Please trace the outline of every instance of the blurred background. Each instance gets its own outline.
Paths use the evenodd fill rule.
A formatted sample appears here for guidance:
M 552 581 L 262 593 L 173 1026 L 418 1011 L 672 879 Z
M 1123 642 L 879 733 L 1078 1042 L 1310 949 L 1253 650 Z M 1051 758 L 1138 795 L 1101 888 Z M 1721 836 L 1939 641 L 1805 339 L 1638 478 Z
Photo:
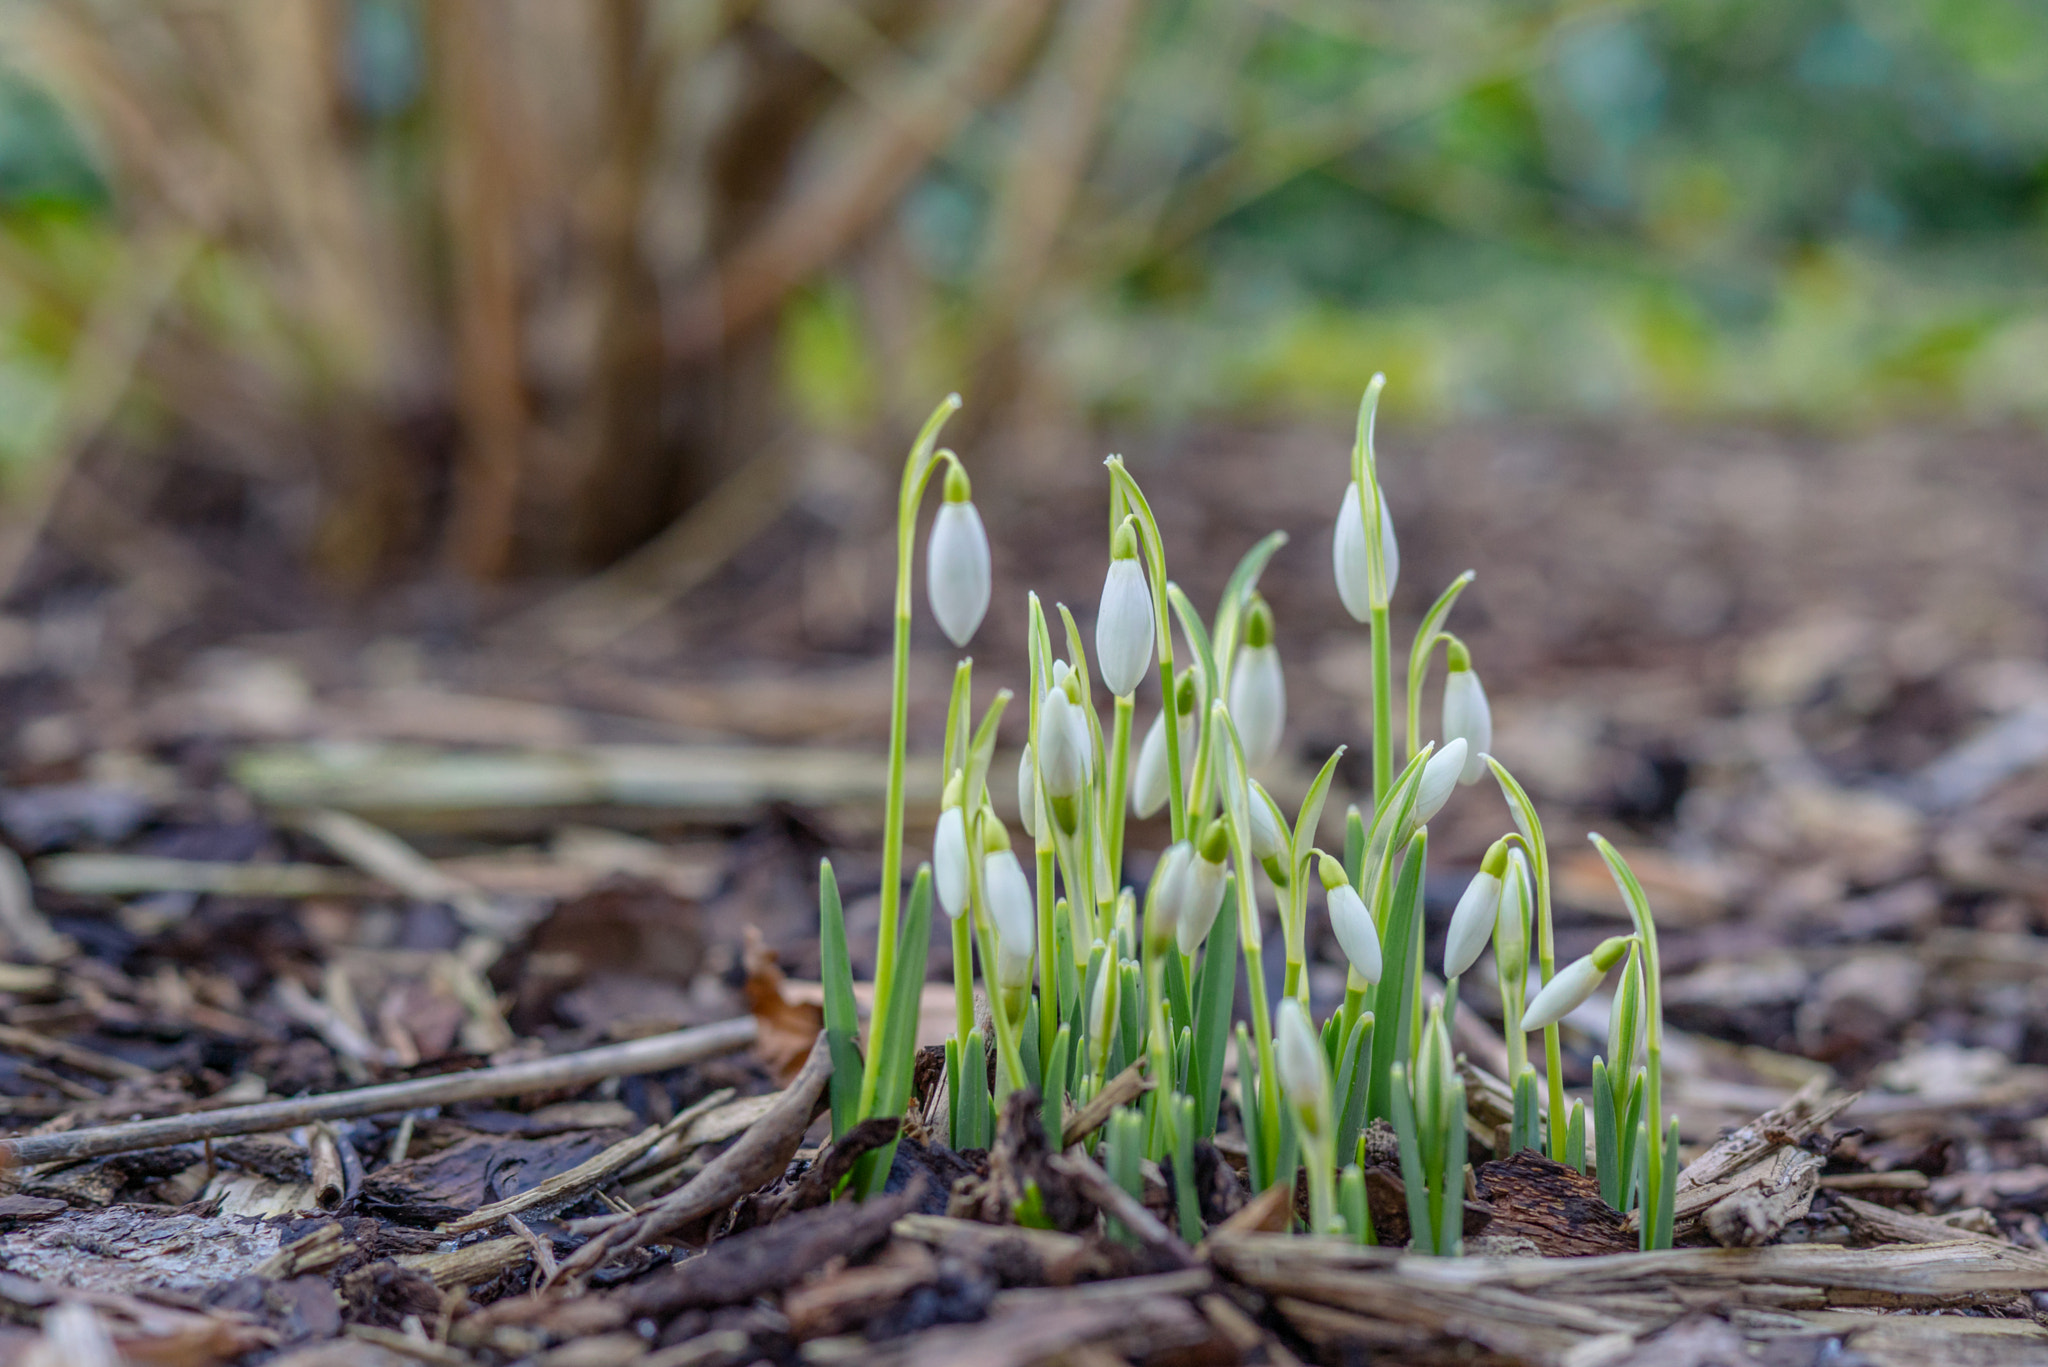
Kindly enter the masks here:
M 1104 453 L 1122 451 L 1159 506 L 1172 574 L 1207 606 L 1241 551 L 1276 526 L 1294 538 L 1267 574 L 1291 690 L 1289 748 L 1269 780 L 1285 801 L 1335 744 L 1365 745 L 1365 637 L 1337 608 L 1328 545 L 1360 390 L 1387 372 L 1380 464 L 1404 550 L 1399 639 L 1451 574 L 1479 571 L 1456 620 L 1496 701 L 1500 751 L 1545 804 L 1560 849 L 1595 824 L 1626 843 L 1673 927 L 1664 955 L 1680 1024 L 1858 1072 L 1924 1046 L 2048 1064 L 2048 449 L 2048 7 L 2017 0 L 419 0 L 0 0 L 0 691 L 11 846 L 247 860 L 306 848 L 251 812 L 332 805 L 367 814 L 480 877 L 570 898 L 592 821 L 668 843 L 600 848 L 663 890 L 569 915 L 550 955 L 610 935 L 617 954 L 575 972 L 639 974 L 685 920 L 717 928 L 647 992 L 592 991 L 547 1019 L 703 1018 L 738 978 L 738 924 L 754 919 L 804 974 L 817 852 L 837 851 L 859 945 L 872 917 L 896 472 L 915 425 L 949 389 L 967 400 L 951 427 L 995 541 L 996 602 L 976 643 L 978 691 L 1021 686 L 1025 587 L 1090 616 L 1103 571 Z M 106 883 L 35 867 L 66 932 L 126 955 Z M 913 746 L 935 751 L 953 655 L 919 606 L 913 678 Z M 1597 865 L 1566 860 L 1564 954 L 1605 935 L 1619 906 Z M 1445 816 L 1443 903 L 1503 819 L 1477 790 Z

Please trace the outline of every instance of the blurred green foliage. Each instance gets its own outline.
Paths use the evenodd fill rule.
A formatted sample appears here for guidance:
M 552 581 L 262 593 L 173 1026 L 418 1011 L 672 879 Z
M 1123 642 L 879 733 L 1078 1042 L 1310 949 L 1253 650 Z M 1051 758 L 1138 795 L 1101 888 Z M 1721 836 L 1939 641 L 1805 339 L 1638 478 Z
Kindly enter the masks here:
M 1154 0 L 1145 10 L 1052 264 L 1016 324 L 1036 364 L 1085 412 L 1143 417 L 1326 411 L 1354 404 L 1363 376 L 1386 369 L 1395 405 L 1444 416 L 1522 411 L 1786 414 L 1830 422 L 1938 411 L 1985 419 L 2048 415 L 2048 10 L 2041 0 L 1384 0 Z M 957 358 L 978 330 L 976 278 L 1018 114 L 1013 102 L 986 110 L 922 177 L 893 217 L 918 354 L 880 374 L 871 295 L 850 268 L 814 282 L 784 310 L 780 353 L 791 396 L 818 426 L 852 429 L 878 412 L 874 388 L 929 389 L 968 378 Z M 52 270 L 90 272 L 122 220 L 95 167 L 93 144 L 25 74 L 0 66 L 0 234 Z M 0 287 L 0 460 L 40 450 L 56 405 L 68 335 L 29 294 Z M 399 0 L 355 0 L 344 85 L 366 120 L 403 120 L 426 80 L 416 8 Z

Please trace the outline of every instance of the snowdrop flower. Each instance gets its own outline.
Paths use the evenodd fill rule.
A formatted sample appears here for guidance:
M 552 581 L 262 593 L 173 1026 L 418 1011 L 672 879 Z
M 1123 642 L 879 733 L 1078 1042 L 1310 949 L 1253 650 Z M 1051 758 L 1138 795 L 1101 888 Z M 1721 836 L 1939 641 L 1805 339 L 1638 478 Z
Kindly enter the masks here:
M 1089 728 L 1078 704 L 1070 699 L 1065 688 L 1056 681 L 1041 701 L 1034 759 L 1048 797 L 1055 800 L 1072 798 L 1079 793 L 1088 781 L 1092 758 Z
M 1469 654 L 1462 642 L 1453 638 L 1447 648 L 1448 669 L 1442 701 L 1442 724 L 1446 740 L 1459 739 L 1467 743 L 1467 759 L 1457 781 L 1464 785 L 1474 784 L 1486 771 L 1485 755 L 1491 750 L 1493 730 L 1490 705 L 1477 673 L 1472 670 Z
M 1027 741 L 1020 755 L 1017 777 L 1017 796 L 1021 822 L 1028 836 L 1036 840 L 1038 833 L 1037 827 L 1036 774 L 1033 745 Z
M 1509 849 L 1506 839 L 1501 839 L 1488 849 L 1477 872 L 1458 902 L 1449 926 L 1444 961 L 1444 975 L 1447 981 L 1464 973 L 1476 962 L 1496 930 L 1503 888 L 1503 876 L 1507 869 Z
M 1246 766 L 1254 769 L 1272 758 L 1279 748 L 1285 723 L 1286 703 L 1284 680 L 1277 650 L 1273 643 L 1273 617 L 1264 599 L 1255 595 L 1246 622 L 1244 643 L 1235 656 L 1227 703 L 1242 746 Z
M 1359 623 L 1368 622 L 1373 602 L 1371 590 L 1368 547 L 1358 483 L 1352 482 L 1347 485 L 1336 523 L 1333 540 L 1333 566 L 1340 597 L 1348 613 Z M 1399 576 L 1400 556 L 1390 515 L 1383 493 L 1380 499 L 1380 533 L 1386 581 L 1386 594 L 1390 599 Z
M 982 521 L 971 500 L 970 482 L 961 466 L 951 464 L 944 483 L 944 500 L 934 522 L 927 546 L 927 588 L 930 607 L 941 628 L 954 645 L 964 647 L 980 625 L 989 603 L 991 590 L 991 562 L 989 544 Z
M 1097 663 L 1106 687 L 1115 698 L 1133 694 L 1152 663 L 1154 640 L 1153 602 L 1138 557 L 1138 543 L 1133 520 L 1127 516 L 1113 537 L 1111 562 L 1106 576 L 1096 620 Z
M 1142 819 L 1151 817 L 1168 803 L 1170 783 L 1165 729 L 1167 710 L 1162 708 L 1145 735 L 1135 762 L 1131 789 L 1134 814 Z M 1192 753 L 1194 740 L 1195 689 L 1192 668 L 1184 672 L 1175 692 L 1174 708 L 1178 722 L 1180 751 L 1185 765 Z
M 969 896 L 970 871 L 966 826 L 961 802 L 963 776 L 957 772 L 948 783 L 934 841 L 934 872 L 937 893 L 941 906 L 949 918 L 957 920 L 967 908 Z
M 1193 844 L 1184 840 L 1173 844 L 1164 851 L 1155 867 L 1148 891 L 1145 931 L 1147 953 L 1157 955 L 1177 945 L 1180 922 L 1190 887 L 1190 869 L 1194 856 Z
M 1522 1017 L 1519 1027 L 1526 1032 L 1555 1024 L 1588 999 L 1611 969 L 1626 955 L 1634 937 L 1620 936 L 1605 940 L 1589 954 L 1573 961 L 1558 971 L 1529 1004 Z
M 1030 989 L 1035 946 L 1036 914 L 1031 888 L 999 822 L 991 825 L 997 844 L 983 856 L 984 894 L 997 937 L 996 978 L 1007 1007 L 1011 998 Z
M 1457 785 L 1465 768 L 1468 752 L 1466 740 L 1460 737 L 1451 739 L 1424 764 L 1417 787 L 1411 827 L 1416 828 L 1427 824 L 1444 806 Z
M 1324 853 L 1318 863 L 1319 878 L 1324 886 L 1329 917 L 1340 946 L 1353 971 L 1366 983 L 1378 983 L 1383 971 L 1382 953 L 1378 930 L 1369 911 L 1338 861 Z
M 1285 827 L 1273 797 L 1254 779 L 1248 784 L 1251 822 L 1250 845 L 1254 857 L 1263 863 L 1281 858 L 1287 853 Z
M 1532 914 L 1532 880 L 1528 863 L 1522 848 L 1512 848 L 1509 853 L 1494 935 L 1496 963 L 1506 981 L 1519 983 L 1526 978 L 1529 961 L 1529 932 Z
M 1329 1114 L 1331 1085 L 1326 1057 L 1299 999 L 1290 996 L 1282 999 L 1277 1013 L 1275 1039 L 1275 1066 L 1282 1092 L 1294 1109 L 1305 1131 L 1312 1137 L 1320 1135 L 1326 1127 Z
M 1176 927 L 1177 944 L 1183 956 L 1192 956 L 1208 937 L 1220 909 L 1226 889 L 1225 862 L 1229 832 L 1220 818 L 1208 826 L 1187 868 L 1185 888 Z

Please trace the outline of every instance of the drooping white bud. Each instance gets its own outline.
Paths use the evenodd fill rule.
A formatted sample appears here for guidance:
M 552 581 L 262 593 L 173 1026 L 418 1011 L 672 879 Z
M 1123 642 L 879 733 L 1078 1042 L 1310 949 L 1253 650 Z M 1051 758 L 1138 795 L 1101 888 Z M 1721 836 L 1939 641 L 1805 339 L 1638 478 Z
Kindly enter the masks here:
M 1163 706 L 1143 738 L 1135 764 L 1131 786 L 1133 813 L 1142 819 L 1151 817 L 1168 803 L 1170 780 L 1165 728 L 1167 709 Z M 1193 750 L 1195 705 L 1193 671 L 1185 671 L 1175 690 L 1174 707 L 1179 723 L 1179 748 L 1185 765 Z
M 1191 885 L 1191 867 L 1195 851 L 1189 841 L 1183 840 L 1170 845 L 1161 855 L 1154 869 L 1147 892 L 1146 937 L 1148 951 L 1156 953 L 1178 944 L 1179 927 Z
M 1286 694 L 1281 664 L 1273 639 L 1271 613 L 1262 600 L 1255 598 L 1247 619 L 1244 643 L 1235 656 L 1227 701 L 1231 718 L 1237 729 L 1247 768 L 1257 768 L 1277 754 L 1284 730 L 1286 714 Z
M 1479 869 L 1462 895 L 1451 920 L 1447 936 L 1443 974 L 1447 980 L 1459 976 L 1476 962 L 1495 932 L 1503 889 L 1503 875 L 1507 869 L 1508 848 L 1504 840 L 1495 843 L 1488 851 Z
M 1017 795 L 1021 821 L 1028 836 L 1035 840 L 1038 834 L 1037 827 L 1036 773 L 1033 746 L 1027 742 L 1020 755 L 1017 777 Z
M 1369 554 L 1358 484 L 1347 483 L 1333 535 L 1333 566 L 1340 597 L 1348 613 L 1358 622 L 1368 622 L 1372 605 Z M 1380 531 L 1388 597 L 1393 593 L 1399 576 L 1400 555 L 1386 501 L 1383 495 L 1380 500 Z
M 1154 644 L 1153 601 L 1137 556 L 1136 536 L 1128 518 L 1117 531 L 1096 620 L 1097 663 L 1106 687 L 1113 696 L 1122 697 L 1134 693 L 1152 663 Z
M 1465 786 L 1476 783 L 1487 770 L 1484 756 L 1491 750 L 1493 728 L 1489 702 L 1478 675 L 1470 666 L 1469 655 L 1462 643 L 1453 640 L 1448 648 L 1448 671 L 1443 694 L 1442 723 L 1445 740 L 1461 739 L 1467 743 L 1467 758 L 1458 781 Z
M 1285 829 L 1274 801 L 1264 788 L 1255 780 L 1248 784 L 1251 822 L 1250 845 L 1254 858 L 1260 861 L 1282 858 L 1287 852 L 1287 840 Z
M 1069 699 L 1064 688 L 1056 683 L 1046 693 L 1041 702 L 1034 757 L 1047 795 L 1055 800 L 1072 797 L 1081 791 L 1089 777 L 1091 749 L 1088 727 L 1078 705 Z
M 1185 891 L 1176 928 L 1177 945 L 1184 956 L 1192 956 L 1207 938 L 1220 910 L 1226 889 L 1227 828 L 1220 819 L 1211 822 L 1187 867 Z
M 1426 825 L 1445 805 L 1458 783 L 1467 759 L 1467 745 L 1463 738 L 1453 738 L 1431 756 L 1424 766 L 1419 778 L 1411 824 L 1415 827 Z
M 1603 941 L 1595 950 L 1560 969 L 1530 1002 L 1522 1017 L 1520 1028 L 1526 1032 L 1555 1024 L 1588 999 L 1598 987 L 1608 971 L 1625 956 L 1633 937 L 1622 936 Z
M 1367 983 L 1377 983 L 1383 972 L 1383 959 L 1378 930 L 1364 902 L 1346 875 L 1342 865 L 1328 855 L 1322 855 L 1319 862 L 1319 876 L 1325 890 L 1327 908 L 1333 931 L 1352 969 Z
M 997 939 L 997 984 L 1008 993 L 1030 985 L 1036 935 L 1036 914 L 1031 889 L 1016 855 L 1006 846 L 986 854 L 983 865 L 984 891 Z
M 933 865 L 937 894 L 941 907 L 949 918 L 958 919 L 968 907 L 971 868 L 963 808 L 956 803 L 942 810 L 935 833 Z
M 1299 1117 L 1314 1131 L 1328 1113 L 1331 1088 L 1327 1060 L 1303 1007 L 1297 998 L 1290 996 L 1282 999 L 1277 1013 L 1275 1039 L 1275 1065 L 1281 1090 Z
M 927 548 L 927 589 L 930 608 L 946 636 L 957 646 L 965 646 L 983 620 L 991 595 L 991 556 L 985 529 L 972 500 L 966 473 L 956 465 L 948 470 L 943 502 L 933 524 Z
M 1503 976 L 1511 982 L 1521 982 L 1526 978 L 1529 962 L 1529 934 L 1532 916 L 1532 880 L 1527 860 L 1521 848 L 1512 848 L 1509 853 L 1495 931 L 1495 960 Z

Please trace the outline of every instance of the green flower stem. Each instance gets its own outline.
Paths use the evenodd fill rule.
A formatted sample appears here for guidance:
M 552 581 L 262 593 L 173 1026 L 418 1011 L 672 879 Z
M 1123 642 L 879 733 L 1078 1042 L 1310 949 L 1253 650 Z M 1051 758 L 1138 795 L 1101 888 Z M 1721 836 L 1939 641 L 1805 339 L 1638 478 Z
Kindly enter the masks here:
M 1112 454 L 1106 461 L 1113 485 L 1120 490 L 1138 519 L 1153 600 L 1159 674 L 1167 709 L 1165 736 L 1169 777 L 1169 809 L 1172 840 L 1190 839 L 1183 766 L 1176 719 L 1171 706 L 1176 677 L 1162 540 L 1156 520 L 1139 485 L 1126 469 L 1121 456 Z
M 1388 608 L 1382 604 L 1370 610 L 1370 635 L 1372 670 L 1372 708 L 1373 800 L 1375 815 L 1391 788 L 1393 773 L 1393 757 L 1390 620 Z
M 1548 1146 L 1552 1160 L 1564 1162 L 1566 1104 L 1561 1055 L 1560 1025 L 1553 1023 L 1544 1027 L 1543 1038 L 1550 1122 L 1548 1126 Z M 1538 957 L 1544 982 L 1548 983 L 1554 975 L 1556 954 L 1552 917 L 1548 861 L 1540 839 L 1532 847 L 1535 862 L 1534 875 L 1538 885 Z
M 1114 715 L 1106 787 L 1104 823 L 1111 886 L 1120 884 L 1127 810 L 1127 786 L 1129 774 L 1129 750 L 1134 702 L 1134 696 L 1126 695 L 1114 699 Z M 1169 693 L 1166 702 L 1170 712 L 1172 700 Z
M 894 988 L 902 874 L 908 711 L 907 701 L 912 592 L 912 570 L 918 506 L 931 475 L 944 458 L 932 455 L 940 428 L 962 403 L 955 393 L 940 403 L 921 431 L 907 456 L 899 488 L 889 763 L 886 797 L 874 998 L 875 1020 L 883 1019 Z M 870 1116 L 884 1063 L 870 1046 L 862 1079 L 860 1116 Z
M 1250 1002 L 1258 1064 L 1258 1084 L 1262 1152 L 1271 1161 L 1278 1159 L 1280 1140 L 1280 1099 L 1271 1016 L 1263 971 L 1262 946 L 1254 940 L 1241 945 L 1248 969 Z M 1245 875 L 1239 870 L 1239 897 L 1245 898 Z M 1244 1117 L 1246 1125 L 1253 1123 L 1253 1117 Z
M 1304 975 L 1304 965 L 1295 955 L 1291 947 L 1285 950 L 1286 956 L 1284 967 L 1283 998 L 1300 997 L 1302 979 Z
M 974 1026 L 972 939 L 972 929 L 969 923 L 970 907 L 952 921 L 952 945 L 957 1037 L 963 1047 Z
M 1154 1106 L 1147 1146 L 1148 1155 L 1156 1159 L 1167 1151 L 1171 1120 L 1163 1101 L 1179 1095 L 1173 1089 L 1172 1055 L 1165 989 L 1165 960 L 1160 955 L 1147 955 L 1145 965 L 1147 988 L 1148 1030 L 1148 1071 L 1157 1085 L 1152 1095 L 1162 1100 Z
M 1306 1137 L 1311 1232 L 1318 1234 L 1335 1234 L 1344 1232 L 1344 1224 L 1339 1216 L 1336 1198 L 1334 1136 L 1325 1133 Z
M 1039 987 L 1040 1059 L 1049 1060 L 1057 1034 L 1061 1003 L 1057 980 L 1054 883 L 1055 854 L 1046 831 L 1050 816 L 1040 811 L 1040 834 L 1036 851 L 1036 893 L 1038 932 L 1037 962 Z
M 995 1030 L 998 1058 L 998 1083 L 996 1101 L 999 1106 L 1009 1093 L 1027 1086 L 1017 1034 L 1018 1022 L 1011 1022 L 1000 984 L 984 976 L 984 982 Z M 997 960 L 993 920 L 986 908 L 984 882 L 979 860 L 971 865 L 969 910 L 963 921 L 971 918 L 986 972 L 992 973 Z M 978 829 L 970 848 L 980 848 Z
M 1348 969 L 1347 974 L 1346 992 L 1341 1010 L 1341 1028 L 1340 1039 L 1348 1039 L 1351 1030 L 1364 1010 L 1372 985 L 1366 983 L 1355 969 Z

